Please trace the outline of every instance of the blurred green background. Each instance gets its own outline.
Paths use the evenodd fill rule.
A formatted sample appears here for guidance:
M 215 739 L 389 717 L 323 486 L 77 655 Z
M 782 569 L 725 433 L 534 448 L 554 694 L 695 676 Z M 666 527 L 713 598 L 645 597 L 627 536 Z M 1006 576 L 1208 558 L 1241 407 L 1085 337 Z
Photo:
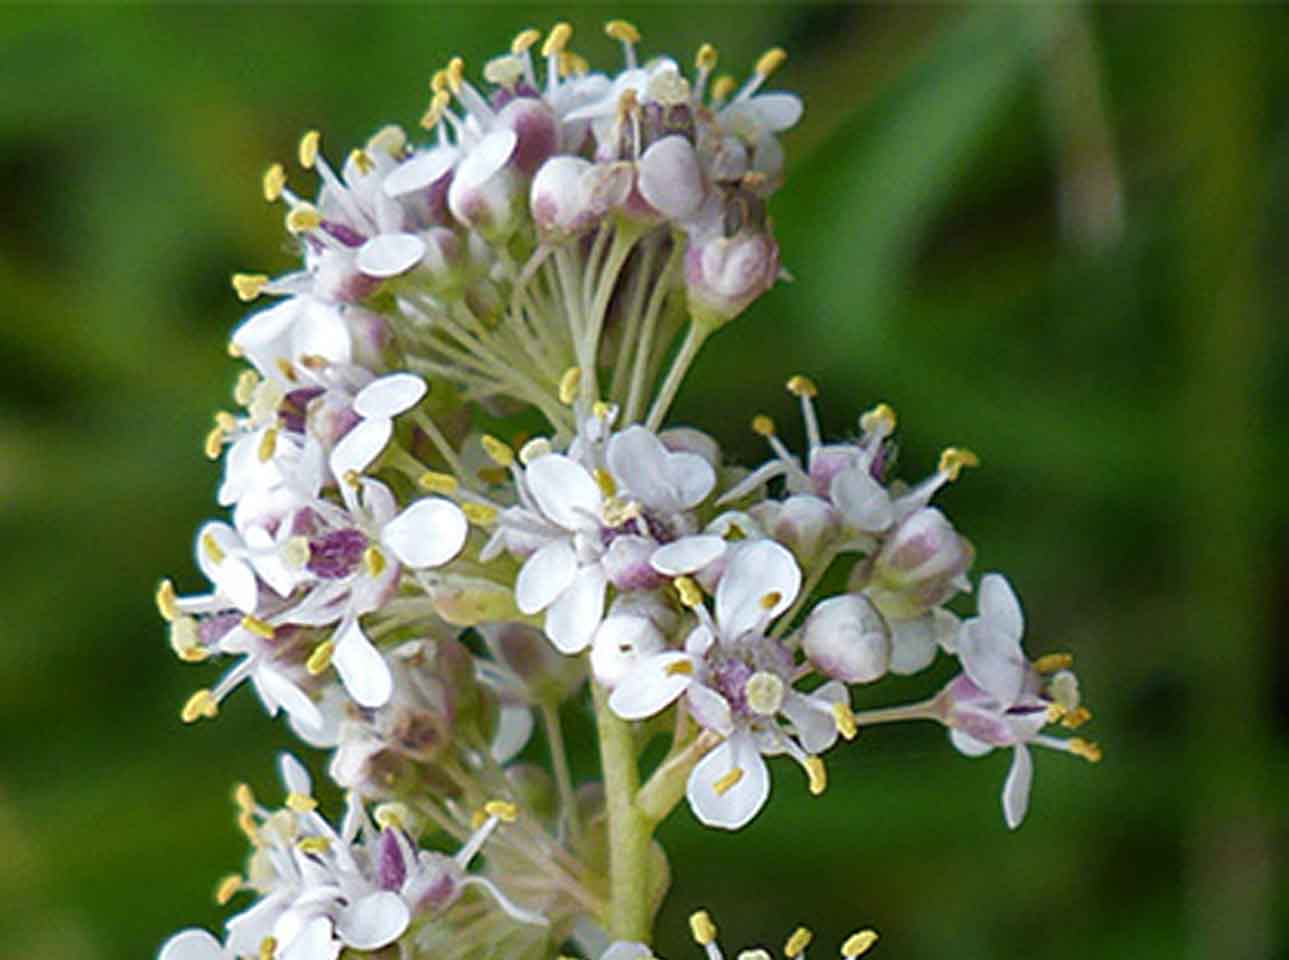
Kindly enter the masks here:
M 217 471 L 198 450 L 212 410 L 225 405 L 236 371 L 222 343 L 244 311 L 227 286 L 231 271 L 288 269 L 278 213 L 261 204 L 258 175 L 315 125 L 335 156 L 386 121 L 413 127 L 427 101 L 429 73 L 457 52 L 476 68 L 522 27 L 571 19 L 577 48 L 601 65 L 618 61 L 598 25 L 608 15 L 634 18 L 650 55 L 718 43 L 724 67 L 741 74 L 767 45 L 784 44 L 792 57 L 773 83 L 805 95 L 807 118 L 787 139 L 790 181 L 773 205 L 785 262 L 794 275 L 710 345 L 679 404 L 744 459 L 761 455 L 746 421 L 764 410 L 799 440 L 785 377 L 807 371 L 821 384 L 824 425 L 837 436 L 879 398 L 900 411 L 906 476 L 923 475 L 946 443 L 970 445 L 985 463 L 941 499 L 979 549 L 978 570 L 1006 569 L 1027 607 L 1030 652 L 1075 650 L 1104 763 L 1041 753 L 1030 817 L 1016 835 L 1005 830 L 997 800 L 1008 758 L 964 759 L 933 726 L 875 729 L 830 755 L 831 789 L 812 800 L 792 764 L 776 765 L 773 803 L 740 835 L 705 832 L 682 810 L 663 830 L 676 877 L 658 939 L 664 957 L 693 957 L 683 918 L 698 905 L 713 911 L 728 946 L 778 945 L 798 921 L 814 926 L 823 955 L 858 925 L 877 926 L 883 958 L 1289 957 L 1285 864 L 1289 729 L 1287 433 L 1286 243 L 1289 231 L 1289 13 L 1270 7 L 671 6 L 446 6 L 2 7 L 0 11 L 0 658 L 0 957 L 106 960 L 146 957 L 177 926 L 220 921 L 210 890 L 244 856 L 227 791 L 238 778 L 271 791 L 273 753 L 290 739 L 242 692 L 216 722 L 181 728 L 177 707 L 212 671 L 173 660 L 150 599 L 161 574 L 194 591 L 190 537 L 213 507 Z M 864 703 L 914 698 L 943 682 L 944 662 L 934 674 L 884 685 Z

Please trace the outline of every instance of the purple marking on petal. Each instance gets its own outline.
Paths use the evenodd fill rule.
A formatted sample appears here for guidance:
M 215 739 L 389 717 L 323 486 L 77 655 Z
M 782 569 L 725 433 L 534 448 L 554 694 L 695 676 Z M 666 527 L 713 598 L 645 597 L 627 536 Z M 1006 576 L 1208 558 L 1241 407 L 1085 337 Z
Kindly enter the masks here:
M 228 633 L 239 625 L 243 617 L 241 613 L 231 612 L 216 614 L 199 620 L 199 635 L 202 646 L 214 646 Z
M 293 433 L 301 434 L 305 431 L 306 417 L 309 403 L 324 392 L 321 388 L 310 387 L 294 390 L 287 393 L 278 411 L 287 430 Z
M 310 541 L 310 556 L 306 569 L 324 579 L 342 579 L 352 574 L 361 561 L 363 553 L 369 545 L 369 539 L 359 530 L 349 528 L 332 532 Z
M 379 847 L 378 874 L 379 885 L 386 890 L 397 890 L 402 887 L 407 875 L 407 864 L 404 859 L 403 847 L 395 829 L 388 827 L 381 832 Z
M 358 247 L 363 245 L 369 238 L 339 221 L 325 220 L 321 224 L 321 228 L 332 237 L 348 247 Z

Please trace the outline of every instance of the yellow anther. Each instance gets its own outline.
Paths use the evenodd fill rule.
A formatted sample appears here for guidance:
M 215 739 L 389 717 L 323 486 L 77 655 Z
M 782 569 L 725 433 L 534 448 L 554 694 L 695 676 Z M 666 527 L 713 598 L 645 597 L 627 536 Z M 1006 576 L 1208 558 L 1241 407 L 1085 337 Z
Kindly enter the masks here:
M 364 567 L 368 575 L 374 578 L 380 576 L 387 567 L 387 561 L 383 553 L 376 546 L 369 546 L 363 553 L 362 558 Z
M 209 431 L 206 435 L 203 442 L 203 452 L 206 457 L 211 460 L 217 460 L 221 454 L 226 435 L 224 430 L 220 427 L 216 426 Z
M 510 89 L 514 88 L 524 77 L 524 64 L 516 57 L 509 54 L 492 59 L 486 63 L 483 70 L 483 76 L 489 83 Z
M 691 934 L 696 943 L 701 946 L 706 946 L 712 943 L 717 939 L 718 931 L 708 912 L 704 910 L 699 910 L 689 916 Z
M 250 811 L 243 811 L 237 818 L 236 822 L 238 827 L 251 842 L 258 845 L 259 841 L 259 829 Z
M 726 74 L 715 80 L 712 86 L 712 96 L 713 102 L 718 104 L 724 102 L 733 93 L 737 86 L 737 82 L 733 76 Z
M 664 670 L 665 675 L 670 676 L 692 676 L 694 672 L 694 667 L 692 662 L 686 659 L 677 661 L 668 665 Z
M 1071 710 L 1067 711 L 1061 721 L 1062 726 L 1071 730 L 1077 729 L 1084 725 L 1092 719 L 1092 715 L 1089 709 L 1082 706 L 1077 706 Z
M 383 127 L 370 137 L 367 142 L 365 148 L 370 153 L 384 153 L 389 156 L 396 159 L 400 157 L 407 143 L 407 134 L 398 124 L 390 124 Z
M 267 463 L 272 459 L 276 451 L 279 430 L 275 426 L 265 431 L 257 448 L 257 454 L 258 460 L 262 463 Z
M 448 88 L 454 94 L 459 93 L 462 88 L 464 81 L 464 59 L 458 56 L 452 58 L 446 69 L 446 73 Z
M 310 232 L 318 228 L 322 221 L 321 213 L 311 204 L 301 203 L 294 207 L 287 215 L 285 222 L 287 230 L 294 235 Z
M 230 341 L 225 348 L 228 356 L 234 359 L 240 359 L 244 354 L 242 348 L 234 342 Z
M 473 503 L 463 503 L 461 507 L 462 512 L 471 523 L 480 526 L 490 526 L 496 522 L 498 513 L 496 508 L 488 505 Z
M 832 706 L 832 711 L 836 728 L 839 734 L 848 741 L 854 739 L 859 731 L 855 715 L 849 705 L 844 702 L 835 702 Z
M 500 800 L 495 800 L 485 803 L 483 810 L 490 817 L 494 817 L 503 822 L 508 823 L 515 822 L 518 818 L 518 809 L 514 803 Z
M 870 929 L 866 929 L 855 933 L 844 942 L 841 948 L 841 955 L 848 960 L 853 960 L 867 952 L 880 939 L 876 931 Z
M 517 56 L 521 55 L 527 51 L 541 39 L 541 35 L 540 31 L 534 28 L 529 28 L 518 33 L 512 41 L 510 48 L 511 53 Z
M 565 22 L 560 22 L 553 27 L 547 37 L 541 49 L 542 56 L 549 57 L 564 50 L 573 32 L 571 25 Z
M 245 302 L 251 302 L 259 296 L 269 281 L 268 275 L 258 274 L 237 273 L 232 275 L 231 283 L 240 301 Z
M 979 467 L 980 461 L 976 454 L 965 448 L 950 447 L 942 452 L 938 466 L 939 471 L 947 476 L 952 482 L 957 480 L 963 468 Z
M 809 781 L 809 792 L 814 796 L 820 795 L 825 791 L 827 784 L 827 775 L 825 766 L 821 758 L 817 756 L 806 756 L 804 765 Z
M 181 710 L 180 715 L 182 722 L 190 724 L 201 718 L 214 718 L 218 713 L 218 704 L 211 690 L 207 689 L 202 689 L 197 691 L 186 701 Z
M 1050 703 L 1045 712 L 1045 722 L 1050 724 L 1059 722 L 1067 713 L 1066 708 L 1058 703 Z
M 481 444 L 485 452 L 492 461 L 502 468 L 509 468 L 514 462 L 514 453 L 510 446 L 490 435 L 485 434 L 481 438 Z
M 617 487 L 616 482 L 610 472 L 603 468 L 597 467 L 593 472 L 593 477 L 602 494 L 606 497 L 614 497 L 617 491 Z
M 176 592 L 172 581 L 164 578 L 158 586 L 155 596 L 156 605 L 159 613 L 166 622 L 174 622 L 180 615 Z
M 219 565 L 223 563 L 226 557 L 225 553 L 212 533 L 207 532 L 201 539 L 202 547 L 214 564 Z
M 286 798 L 285 802 L 285 806 L 289 809 L 297 813 L 304 814 L 310 813 L 317 808 L 317 801 L 310 796 L 295 792 L 290 792 Z
M 335 643 L 331 640 L 325 640 L 314 648 L 306 662 L 306 669 L 310 675 L 317 676 L 326 671 L 331 664 L 335 649 Z
M 632 44 L 640 42 L 641 36 L 637 28 L 627 20 L 615 19 L 607 22 L 604 27 L 605 34 L 622 42 Z
M 610 528 L 618 528 L 630 523 L 640 517 L 641 513 L 640 505 L 634 501 L 624 501 L 609 494 L 601 509 L 601 520 L 604 525 Z
M 562 404 L 571 405 L 576 398 L 582 375 L 580 367 L 573 366 L 567 369 L 560 379 L 558 390 L 559 399 Z
M 897 417 L 894 409 L 884 402 L 879 404 L 863 414 L 860 419 L 861 429 L 866 433 L 871 433 L 886 436 L 894 432 L 897 422 Z
M 767 77 L 777 70 L 787 59 L 787 53 L 781 48 L 775 47 L 766 51 L 758 60 L 755 66 L 755 72 L 762 77 Z
M 1041 656 L 1034 663 L 1035 669 L 1041 674 L 1053 674 L 1063 670 L 1069 670 L 1073 665 L 1073 656 L 1068 653 L 1058 653 Z
M 263 620 L 251 615 L 246 615 L 241 621 L 241 627 L 254 635 L 263 639 L 272 639 L 275 634 L 274 627 Z
M 776 431 L 773 419 L 765 415 L 758 415 L 753 418 L 751 424 L 752 430 L 757 434 L 763 437 L 769 437 L 774 436 Z
M 774 960 L 773 956 L 763 948 L 753 948 L 740 951 L 736 956 L 736 960 Z
M 275 937 L 271 936 L 267 936 L 260 942 L 258 960 L 273 960 L 277 950 L 277 941 Z
M 278 357 L 276 360 L 276 367 L 286 380 L 292 382 L 298 381 L 299 377 L 293 365 L 285 357 Z
M 449 75 L 447 69 L 440 69 L 433 74 L 430 83 L 432 93 L 436 95 L 443 93 L 449 92 Z
M 281 197 L 286 184 L 286 177 L 284 167 L 279 163 L 273 163 L 265 172 L 262 178 L 262 191 L 264 198 L 267 202 L 275 202 Z
M 697 69 L 709 72 L 714 69 L 717 64 L 718 58 L 718 51 L 711 43 L 703 43 L 696 54 L 695 65 Z
M 791 960 L 801 955 L 808 947 L 813 940 L 813 933 L 807 928 L 803 926 L 797 928 L 787 940 L 783 949 L 784 954 Z
M 536 459 L 552 452 L 550 442 L 545 438 L 538 437 L 528 441 L 519 449 L 518 456 L 520 462 L 526 466 Z M 505 482 L 504 473 L 499 482 Z
M 371 173 L 375 168 L 375 163 L 369 154 L 364 150 L 356 148 L 350 152 L 349 158 L 353 165 L 361 174 L 365 175 Z
M 1092 763 L 1099 763 L 1102 758 L 1102 750 L 1098 744 L 1079 737 L 1067 739 L 1066 744 L 1070 752 Z
M 723 796 L 744 778 L 745 774 L 743 768 L 736 767 L 713 782 L 713 791 L 719 796 Z
M 242 887 L 243 879 L 240 875 L 230 874 L 222 879 L 216 887 L 214 896 L 217 904 L 224 907 Z
M 390 828 L 407 829 L 412 820 L 411 810 L 404 804 L 397 802 L 389 802 L 380 805 L 373 811 L 373 818 L 378 826 L 384 829 Z
M 610 422 L 616 417 L 617 409 L 614 405 L 603 401 L 598 401 L 592 405 L 592 413 L 598 419 L 606 422 Z
M 209 651 L 200 645 L 199 629 L 195 618 L 182 616 L 171 622 L 169 630 L 169 642 L 172 649 L 181 661 L 189 663 L 198 663 L 207 660 L 211 655 Z
M 226 411 L 218 410 L 212 415 L 216 425 L 226 433 L 233 433 L 238 427 L 238 422 L 236 417 Z M 253 371 L 244 371 L 248 373 L 253 373 Z
M 589 61 L 584 57 L 574 52 L 565 50 L 559 54 L 559 72 L 561 77 L 578 76 L 583 76 L 591 71 Z
M 329 851 L 331 844 L 330 838 L 324 836 L 310 836 L 299 839 L 297 846 L 303 853 L 321 855 Z
M 301 137 L 298 147 L 298 163 L 305 169 L 312 169 L 315 165 L 319 154 L 320 134 L 317 130 L 310 130 Z
M 471 817 L 471 830 L 477 830 L 487 822 L 488 816 L 482 809 L 474 811 Z
M 763 610 L 771 610 L 782 601 L 782 593 L 778 591 L 770 591 L 760 597 L 758 603 Z
M 418 478 L 418 485 L 423 489 L 434 494 L 451 495 L 459 489 L 459 481 L 453 476 L 444 472 L 427 471 Z
M 258 374 L 253 370 L 244 370 L 238 377 L 233 392 L 233 398 L 240 406 L 249 407 L 255 397 L 255 391 L 260 382 Z M 227 430 L 236 425 L 234 419 L 229 415 L 221 411 L 216 413 L 216 422 Z M 234 421 L 230 424 L 226 421 Z
M 233 798 L 235 803 L 241 813 L 253 813 L 255 809 L 256 803 L 253 792 L 249 785 L 245 783 L 239 783 L 234 787 Z
M 701 589 L 692 578 L 686 576 L 676 577 L 673 583 L 679 595 L 682 605 L 692 609 L 703 604 L 703 594 Z
M 786 382 L 786 389 L 795 396 L 801 397 L 814 398 L 817 394 L 817 388 L 813 381 L 802 375 L 795 375 Z

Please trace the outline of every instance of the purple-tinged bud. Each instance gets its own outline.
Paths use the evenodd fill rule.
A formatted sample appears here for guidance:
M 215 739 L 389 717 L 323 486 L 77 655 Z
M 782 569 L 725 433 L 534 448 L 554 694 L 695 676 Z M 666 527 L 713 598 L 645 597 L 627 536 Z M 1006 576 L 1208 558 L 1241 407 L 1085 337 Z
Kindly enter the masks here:
M 722 455 L 718 442 L 708 434 L 694 428 L 686 427 L 675 427 L 660 432 L 658 436 L 664 447 L 671 452 L 683 452 L 696 454 L 704 459 L 715 470 L 720 470 L 722 463 Z
M 856 463 L 860 451 L 852 444 L 829 444 L 817 448 L 811 453 L 809 461 L 809 474 L 814 491 L 820 497 L 829 497 L 833 480 L 837 475 L 850 468 Z
M 800 564 L 810 566 L 820 557 L 827 543 L 833 539 L 839 528 L 839 517 L 835 508 L 821 498 L 810 495 L 794 495 L 783 501 L 766 501 L 751 508 L 751 512 L 771 537 L 791 550 Z
M 590 185 L 595 167 L 588 161 L 578 157 L 558 156 L 550 159 L 541 167 L 533 181 L 530 191 L 530 206 L 534 221 L 544 236 L 557 240 L 573 236 L 594 227 L 603 216 L 603 208 L 596 208 Z
M 603 558 L 605 572 L 610 582 L 617 590 L 625 592 L 656 589 L 667 583 L 666 579 L 653 568 L 650 561 L 658 544 L 647 538 L 628 534 L 615 536 Z
M 513 161 L 518 170 L 526 176 L 531 176 L 559 150 L 559 124 L 553 112 L 541 98 L 517 98 L 506 105 L 497 116 L 499 124 L 515 132 L 517 140 Z
M 914 512 L 897 526 L 873 560 L 866 592 L 884 615 L 893 620 L 909 620 L 919 616 L 953 596 L 960 588 L 960 581 L 974 559 L 974 549 L 966 539 L 957 534 L 949 520 L 937 509 L 928 507 Z
M 518 139 L 514 131 L 502 129 L 488 134 L 467 154 L 458 167 L 448 193 L 448 205 L 455 219 L 463 225 L 476 230 L 490 242 L 503 243 L 520 225 L 523 210 L 524 180 L 514 162 Z
M 585 678 L 577 659 L 564 656 L 557 652 L 541 630 L 521 623 L 486 624 L 478 628 L 495 660 L 511 670 L 522 682 L 528 695 L 534 702 L 556 705 L 575 693 Z
M 888 671 L 892 648 L 889 631 L 882 617 L 863 595 L 851 593 L 830 598 L 817 605 L 806 620 L 801 632 L 803 649 L 812 664 L 826 676 L 848 683 L 869 683 L 880 679 Z
M 685 272 L 689 309 L 694 318 L 715 328 L 735 318 L 773 285 L 779 273 L 780 263 L 778 245 L 768 232 L 750 229 L 741 231 L 729 237 L 714 235 L 692 241 L 685 255 Z
M 697 212 L 705 197 L 706 189 L 697 155 L 692 144 L 682 136 L 672 135 L 653 143 L 644 153 L 638 164 L 638 189 L 641 197 L 662 217 L 679 222 L 686 221 Z

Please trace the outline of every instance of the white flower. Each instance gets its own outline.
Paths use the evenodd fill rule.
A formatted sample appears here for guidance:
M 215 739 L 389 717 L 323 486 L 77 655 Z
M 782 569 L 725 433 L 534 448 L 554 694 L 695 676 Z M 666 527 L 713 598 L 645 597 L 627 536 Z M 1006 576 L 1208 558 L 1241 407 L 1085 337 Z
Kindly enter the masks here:
M 353 412 L 360 419 L 333 448 L 329 460 L 330 469 L 347 501 L 351 502 L 352 476 L 361 473 L 377 458 L 393 436 L 393 418 L 417 406 L 427 390 L 424 380 L 410 373 L 393 373 L 374 380 L 357 393 L 353 402 Z

